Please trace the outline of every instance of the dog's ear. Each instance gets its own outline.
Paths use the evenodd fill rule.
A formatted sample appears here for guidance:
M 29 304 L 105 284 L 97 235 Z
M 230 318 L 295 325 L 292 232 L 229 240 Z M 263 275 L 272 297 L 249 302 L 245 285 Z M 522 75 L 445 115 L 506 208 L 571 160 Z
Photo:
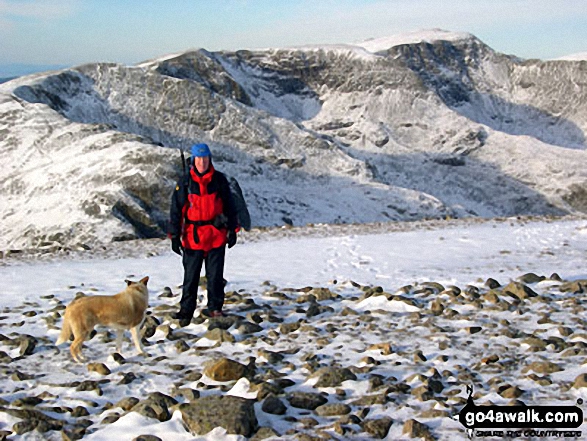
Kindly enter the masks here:
M 126 279 L 125 278 L 125 282 L 127 285 L 128 286 L 133 285 L 131 284 L 136 283 L 130 280 Z
M 139 283 L 140 283 L 146 286 L 149 280 L 149 276 L 147 276 L 142 279 L 141 279 Z

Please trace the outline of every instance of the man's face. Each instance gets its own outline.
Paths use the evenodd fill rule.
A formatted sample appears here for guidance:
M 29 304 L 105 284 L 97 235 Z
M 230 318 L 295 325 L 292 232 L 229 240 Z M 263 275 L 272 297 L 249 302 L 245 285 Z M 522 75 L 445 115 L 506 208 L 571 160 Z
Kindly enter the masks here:
M 210 159 L 209 155 L 204 157 L 195 157 L 194 162 L 197 171 L 201 174 L 203 174 L 208 171 L 208 170 L 210 163 Z

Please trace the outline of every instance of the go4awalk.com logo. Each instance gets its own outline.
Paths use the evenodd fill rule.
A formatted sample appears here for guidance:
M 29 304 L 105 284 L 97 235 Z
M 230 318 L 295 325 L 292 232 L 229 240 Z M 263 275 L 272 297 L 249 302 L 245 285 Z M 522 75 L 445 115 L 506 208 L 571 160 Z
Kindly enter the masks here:
M 496 405 L 478 406 L 474 403 L 472 396 L 473 388 L 468 385 L 467 389 L 469 396 L 466 405 L 459 414 L 459 420 L 468 431 L 470 437 L 496 437 L 513 438 L 520 437 L 547 438 L 551 437 L 558 438 L 577 438 L 582 439 L 582 433 L 579 429 L 583 422 L 583 411 L 577 406 L 500 406 Z M 583 401 L 579 399 L 576 405 L 582 405 Z

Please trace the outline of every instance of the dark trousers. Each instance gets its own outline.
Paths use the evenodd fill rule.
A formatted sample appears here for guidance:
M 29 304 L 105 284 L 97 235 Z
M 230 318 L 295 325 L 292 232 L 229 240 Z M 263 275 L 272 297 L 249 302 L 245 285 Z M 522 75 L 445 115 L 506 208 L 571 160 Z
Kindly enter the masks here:
M 224 291 L 223 274 L 225 258 L 225 246 L 213 249 L 206 253 L 200 250 L 195 250 L 183 249 L 183 255 L 184 277 L 182 293 L 182 297 L 180 301 L 180 314 L 188 318 L 192 317 L 197 305 L 197 295 L 202 264 L 205 263 L 205 267 L 207 282 L 207 294 L 208 302 L 207 306 L 210 311 L 221 311 L 224 303 L 225 294 Z

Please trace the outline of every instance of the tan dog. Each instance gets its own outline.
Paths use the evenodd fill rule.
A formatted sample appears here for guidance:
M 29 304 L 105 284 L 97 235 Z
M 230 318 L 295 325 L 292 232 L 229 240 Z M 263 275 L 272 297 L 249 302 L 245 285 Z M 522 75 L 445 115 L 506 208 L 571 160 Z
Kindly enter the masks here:
M 117 330 L 116 351 L 121 352 L 123 333 L 125 329 L 130 329 L 135 346 L 140 354 L 145 354 L 138 333 L 139 329 L 143 322 L 148 305 L 148 294 L 147 283 L 150 277 L 146 277 L 138 282 L 134 282 L 126 280 L 127 286 L 125 290 L 113 296 L 91 296 L 83 297 L 73 300 L 65 310 L 62 331 L 55 345 L 59 345 L 69 340 L 73 333 L 74 339 L 70 347 L 70 351 L 73 359 L 81 363 L 86 359 L 81 354 L 82 345 L 97 324 L 111 327 Z

